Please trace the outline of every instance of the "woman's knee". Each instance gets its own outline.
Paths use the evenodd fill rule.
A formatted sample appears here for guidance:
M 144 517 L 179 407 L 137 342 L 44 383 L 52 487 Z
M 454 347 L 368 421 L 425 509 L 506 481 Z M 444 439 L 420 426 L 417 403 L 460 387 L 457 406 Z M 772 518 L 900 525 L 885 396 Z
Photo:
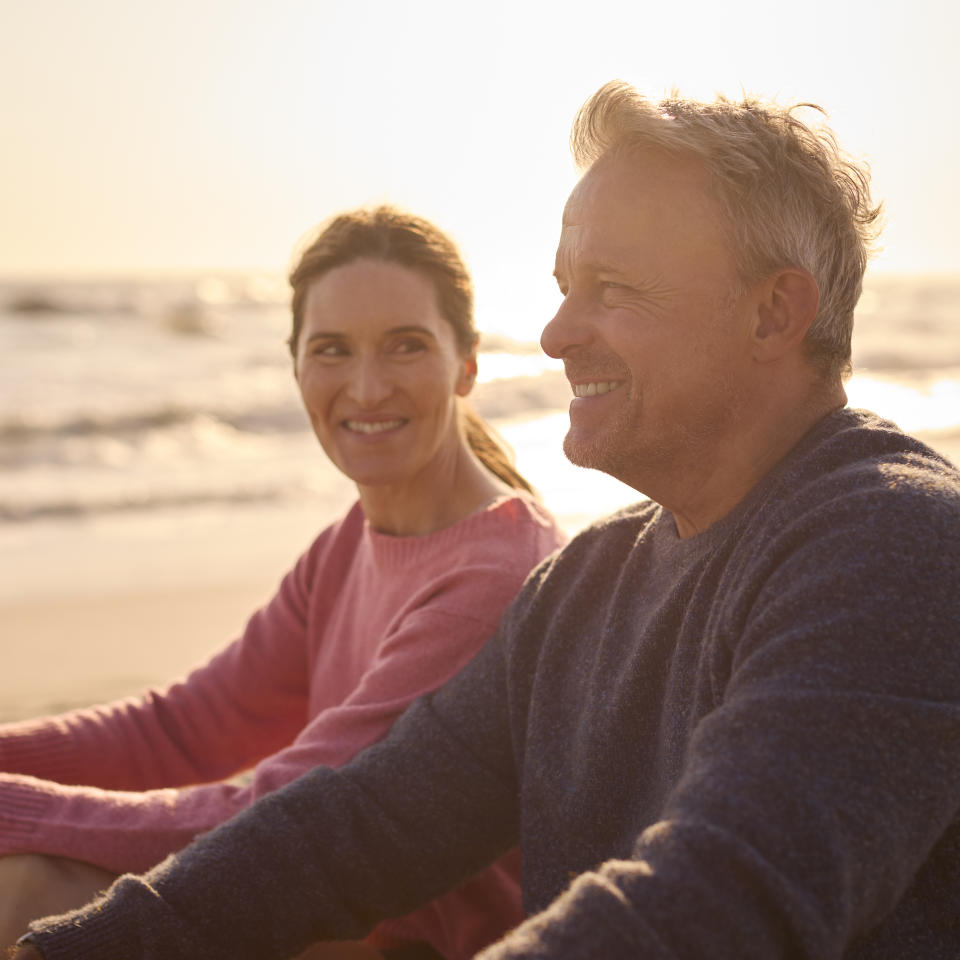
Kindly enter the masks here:
M 0 886 L 9 894 L 11 888 L 26 891 L 62 890 L 65 896 L 71 896 L 73 891 L 85 892 L 90 891 L 95 892 L 111 884 L 116 875 L 92 864 L 68 858 L 41 854 L 28 853 L 0 857 Z
M 31 920 L 69 910 L 83 905 L 112 883 L 115 875 L 91 864 L 66 858 L 39 854 L 19 854 L 0 857 L 0 951 L 8 946 L 24 931 Z

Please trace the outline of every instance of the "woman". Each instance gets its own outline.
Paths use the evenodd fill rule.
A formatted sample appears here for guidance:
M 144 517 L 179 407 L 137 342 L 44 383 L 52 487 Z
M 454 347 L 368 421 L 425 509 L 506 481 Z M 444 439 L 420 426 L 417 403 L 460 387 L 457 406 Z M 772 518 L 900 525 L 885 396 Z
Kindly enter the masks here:
M 131 701 L 0 728 L 0 903 L 7 903 L 6 942 L 23 932 L 27 919 L 81 904 L 120 872 L 142 870 L 316 764 L 339 765 L 384 734 L 411 699 L 439 685 L 468 661 L 485 639 L 531 567 L 562 543 L 562 535 L 479 419 L 462 403 L 474 384 L 477 368 L 471 280 L 452 242 L 431 223 L 386 207 L 341 215 L 328 223 L 302 255 L 291 275 L 293 327 L 289 342 L 297 384 L 314 430 L 329 459 L 358 485 L 358 501 L 343 519 L 323 532 L 286 577 L 273 601 L 251 618 L 242 637 L 180 683 Z M 370 955 L 372 943 L 387 956 L 469 957 L 520 919 L 516 860 L 508 858 L 456 892 L 412 915 L 380 926 L 367 944 L 314 948 L 324 956 Z M 253 766 L 252 779 L 245 786 L 225 779 Z

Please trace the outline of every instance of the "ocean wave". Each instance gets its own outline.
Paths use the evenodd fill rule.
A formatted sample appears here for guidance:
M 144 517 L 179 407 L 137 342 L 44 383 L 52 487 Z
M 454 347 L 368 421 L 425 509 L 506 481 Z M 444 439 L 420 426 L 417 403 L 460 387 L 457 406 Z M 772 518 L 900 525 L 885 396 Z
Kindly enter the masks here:
M 0 311 L 17 316 L 41 317 L 82 313 L 97 316 L 152 314 L 189 306 L 241 308 L 284 305 L 288 302 L 289 293 L 285 280 L 278 275 L 263 273 L 249 274 L 214 273 L 180 276 L 77 280 L 61 279 L 9 280 L 0 283 Z
M 52 314 L 61 314 L 75 312 L 73 307 L 55 297 L 45 293 L 24 292 L 10 296 L 3 305 L 4 309 L 11 314 L 20 315 L 35 315 L 40 316 Z
M 180 427 L 203 421 L 213 421 L 239 431 L 257 434 L 300 432 L 309 426 L 303 409 L 298 406 L 269 409 L 234 410 L 210 409 L 172 405 L 158 408 L 124 412 L 83 413 L 57 420 L 40 411 L 32 420 L 23 414 L 0 421 L 0 443 L 25 443 L 33 440 L 104 436 L 133 436 L 156 430 Z
M 237 506 L 259 504 L 277 503 L 287 499 L 288 493 L 282 490 L 265 488 L 248 490 L 151 493 L 106 499 L 91 500 L 66 498 L 34 503 L 0 503 L 0 523 L 22 523 L 39 520 L 60 519 L 79 519 L 102 515 L 170 509 L 192 508 L 209 505 L 230 505 Z

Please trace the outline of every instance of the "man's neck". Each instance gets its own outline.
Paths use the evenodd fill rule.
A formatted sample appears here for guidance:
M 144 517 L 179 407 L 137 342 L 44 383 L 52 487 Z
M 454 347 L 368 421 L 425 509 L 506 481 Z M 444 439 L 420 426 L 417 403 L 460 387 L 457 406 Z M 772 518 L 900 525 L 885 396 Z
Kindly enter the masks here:
M 846 396 L 841 383 L 827 389 L 821 384 L 811 390 L 801 403 L 777 403 L 777 397 L 769 398 L 749 424 L 728 437 L 722 448 L 716 449 L 712 462 L 692 463 L 685 479 L 674 483 L 663 498 L 653 497 L 673 514 L 679 536 L 684 539 L 701 533 L 736 507 L 748 494 L 797 444 L 824 417 L 846 405 Z

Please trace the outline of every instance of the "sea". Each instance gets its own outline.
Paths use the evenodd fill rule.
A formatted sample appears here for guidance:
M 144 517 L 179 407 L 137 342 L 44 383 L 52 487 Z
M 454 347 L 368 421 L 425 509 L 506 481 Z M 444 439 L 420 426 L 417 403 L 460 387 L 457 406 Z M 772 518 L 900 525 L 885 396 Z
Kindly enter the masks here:
M 354 491 L 320 453 L 300 404 L 285 343 L 290 321 L 283 279 L 261 274 L 213 274 L 104 280 L 8 280 L 0 284 L 0 549 L 6 536 L 28 541 L 31 529 L 63 529 L 104 517 L 142 517 L 158 510 L 175 519 L 215 505 L 220 511 L 313 500 L 334 512 L 350 502 Z M 902 276 L 879 274 L 869 277 L 856 316 L 853 376 L 847 386 L 851 405 L 874 409 L 957 460 L 960 449 L 960 276 Z M 544 356 L 536 343 L 492 333 L 483 337 L 474 403 L 513 448 L 519 465 L 571 533 L 595 517 L 637 498 L 637 493 L 601 474 L 570 466 L 560 451 L 570 393 L 559 363 Z

